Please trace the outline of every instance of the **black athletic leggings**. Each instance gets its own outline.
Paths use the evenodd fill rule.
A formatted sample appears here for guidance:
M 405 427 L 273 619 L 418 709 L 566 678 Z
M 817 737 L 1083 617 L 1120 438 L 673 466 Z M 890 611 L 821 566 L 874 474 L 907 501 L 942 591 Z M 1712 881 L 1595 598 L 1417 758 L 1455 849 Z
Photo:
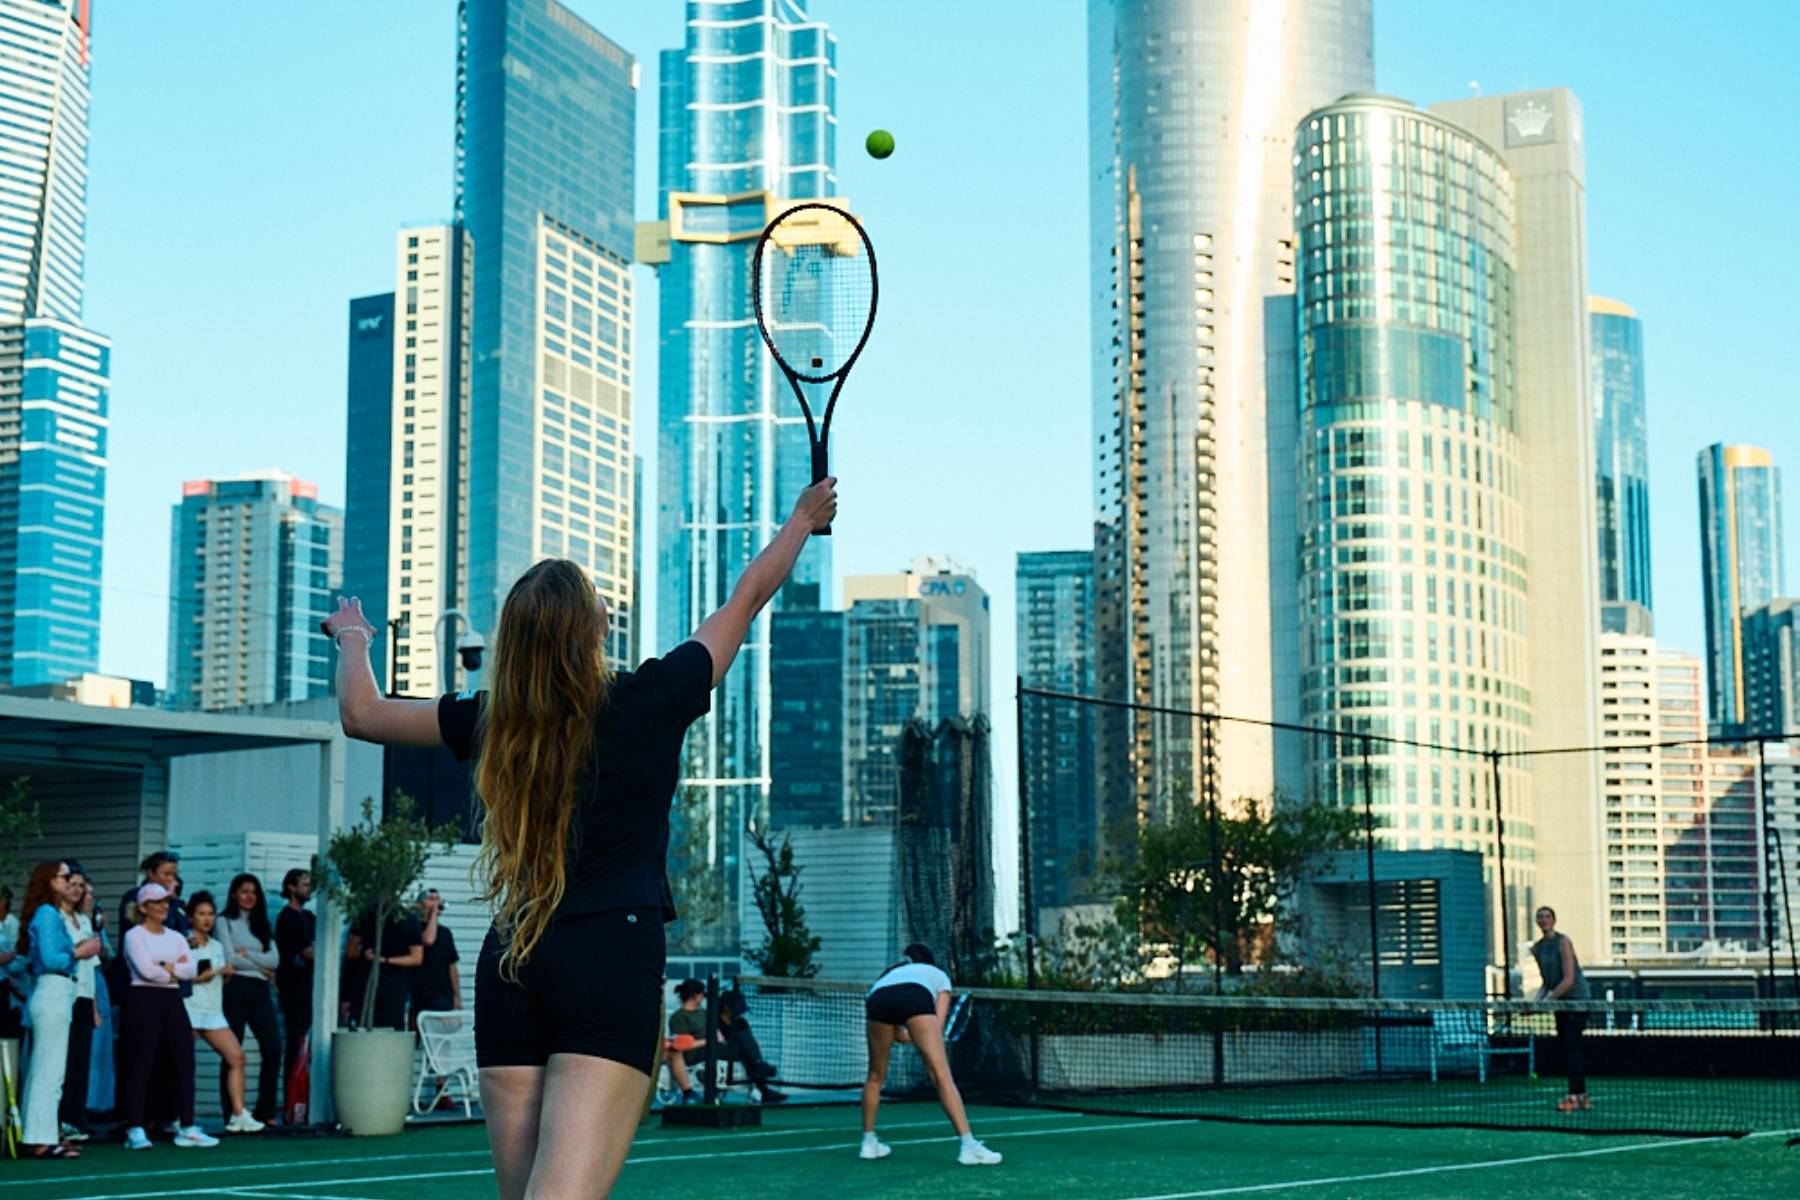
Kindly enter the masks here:
M 1585 1071 L 1582 1043 L 1583 1033 L 1588 1022 L 1589 1013 L 1584 1012 L 1574 1013 L 1557 1013 L 1554 1018 L 1568 1082 L 1568 1095 L 1582 1095 L 1586 1094 Z
M 265 980 L 233 976 L 223 984 L 223 1011 L 229 1027 L 243 1046 L 246 1026 L 254 1034 L 260 1054 L 257 1090 L 251 1114 L 258 1121 L 268 1122 L 276 1112 L 282 1053 L 271 986 Z M 232 1115 L 226 1077 L 221 1072 L 220 1083 L 221 1106 L 228 1118 Z
M 91 998 L 81 998 L 74 1002 L 69 1033 L 65 1078 L 59 1112 L 60 1122 L 82 1129 L 86 1129 L 91 1053 L 95 1038 L 95 1001 Z
M 194 1033 L 178 987 L 131 987 L 130 1003 L 124 1007 L 122 1019 L 126 1033 L 122 1113 L 126 1127 L 144 1127 L 146 1100 L 154 1081 L 170 1092 L 177 1107 L 179 1123 L 184 1127 L 194 1124 Z

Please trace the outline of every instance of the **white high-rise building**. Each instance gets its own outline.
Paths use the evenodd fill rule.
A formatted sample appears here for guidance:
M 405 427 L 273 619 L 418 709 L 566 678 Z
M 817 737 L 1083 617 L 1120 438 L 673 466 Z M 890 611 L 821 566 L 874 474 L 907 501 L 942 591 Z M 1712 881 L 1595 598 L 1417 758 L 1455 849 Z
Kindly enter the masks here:
M 1518 250 L 1514 335 L 1514 372 L 1523 458 L 1524 569 L 1529 580 L 1525 635 L 1532 749 L 1592 746 L 1600 739 L 1599 633 L 1600 619 L 1594 436 L 1590 396 L 1588 288 L 1586 275 L 1585 152 L 1582 107 L 1571 90 L 1556 88 L 1435 104 L 1431 110 L 1465 128 L 1501 154 L 1513 178 Z M 1589 754 L 1538 755 L 1530 763 L 1534 800 L 1535 901 L 1556 908 L 1560 926 L 1581 946 L 1604 941 L 1603 816 L 1598 755 Z M 1513 954 L 1535 936 L 1527 908 L 1513 913 Z
M 1094 0 L 1089 6 L 1089 123 L 1097 690 L 1110 699 L 1262 719 L 1273 717 L 1263 298 L 1292 288 L 1292 153 L 1294 125 L 1307 111 L 1374 83 L 1371 0 Z M 1102 775 L 1100 804 L 1111 822 L 1143 815 L 1187 790 L 1215 787 L 1223 798 L 1271 793 L 1274 747 L 1266 729 L 1236 724 L 1220 727 L 1210 762 L 1196 721 L 1174 715 L 1128 719 L 1101 715 L 1101 762 L 1126 764 Z
M 404 229 L 397 235 L 396 301 L 388 493 L 389 513 L 386 596 L 393 612 L 406 614 L 395 649 L 394 694 L 427 697 L 455 688 L 459 681 L 454 656 L 443 653 L 438 627 L 441 616 L 466 602 L 468 573 L 468 461 L 467 408 L 471 307 L 469 234 L 459 225 L 447 224 Z

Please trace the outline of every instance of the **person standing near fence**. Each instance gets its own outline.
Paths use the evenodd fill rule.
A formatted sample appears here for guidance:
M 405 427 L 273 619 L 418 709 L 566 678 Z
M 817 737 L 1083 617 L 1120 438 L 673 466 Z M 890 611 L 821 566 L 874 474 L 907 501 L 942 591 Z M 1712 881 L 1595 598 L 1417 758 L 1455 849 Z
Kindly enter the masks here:
M 461 1008 L 460 959 L 452 932 L 442 925 L 443 902 L 440 893 L 434 888 L 426 891 L 419 900 L 421 927 L 422 961 L 414 973 L 412 993 L 412 1022 L 416 1026 L 419 1013 L 430 1011 L 453 1011 Z
M 258 1125 L 273 1121 L 277 1109 L 281 1052 L 273 993 L 273 982 L 279 959 L 262 886 L 256 875 L 243 872 L 233 878 L 216 932 L 232 971 L 224 987 L 224 1015 L 232 1033 L 242 1046 L 246 1027 L 254 1034 L 259 1053 L 258 1084 L 252 1115 Z M 221 1079 L 221 1102 L 230 1111 L 225 1085 Z
M 306 906 L 312 894 L 313 880 L 308 870 L 293 868 L 283 878 L 282 893 L 285 903 L 275 922 L 275 939 L 280 959 L 275 978 L 283 1029 L 282 1078 L 285 1086 L 292 1086 L 295 1065 L 312 1023 L 316 917 Z M 284 1104 L 290 1109 L 292 1098 L 284 1094 Z
M 69 1142 L 88 1141 L 89 1075 L 94 1043 L 94 1033 L 100 1023 L 96 1000 L 99 971 L 105 955 L 105 944 L 94 924 L 93 892 L 85 870 L 77 863 L 70 863 L 71 883 L 76 903 L 66 916 L 72 938 L 77 945 L 93 939 L 100 947 L 94 955 L 77 961 L 75 969 L 75 1001 L 72 1009 L 65 1076 L 59 1114 L 62 1139 Z
M 1543 936 L 1530 947 L 1543 981 L 1537 999 L 1553 1002 L 1563 1000 L 1589 1000 L 1590 992 L 1570 938 L 1556 931 L 1556 913 L 1548 906 L 1537 908 L 1535 920 Z M 1555 1017 L 1558 1041 L 1568 1080 L 1567 1095 L 1556 1105 L 1557 1111 L 1566 1113 L 1592 1108 L 1591 1101 L 1587 1093 L 1582 1041 L 1589 1013 L 1557 1011 Z
M 130 972 L 133 994 L 123 1013 L 127 1037 L 122 1117 L 127 1127 L 125 1149 L 134 1151 L 152 1148 L 145 1127 L 146 1103 L 154 1082 L 177 1104 L 178 1121 L 174 1143 L 179 1148 L 217 1147 L 218 1143 L 195 1124 L 194 1036 L 182 995 L 182 983 L 193 980 L 196 968 L 186 937 L 163 924 L 171 908 L 171 893 L 161 884 L 152 882 L 142 885 L 133 900 L 138 922 L 125 936 L 123 951 Z
M 217 923 L 217 909 L 212 894 L 202 890 L 189 899 L 187 908 L 192 928 L 190 937 L 195 969 L 192 991 L 184 1002 L 195 1035 L 220 1055 L 222 1065 L 221 1082 L 227 1099 L 223 1111 L 227 1116 L 227 1133 L 257 1133 L 264 1126 L 245 1110 L 246 1058 L 239 1040 L 231 1029 L 224 1013 L 224 986 L 234 973 L 223 942 L 214 936 Z
M 31 1048 L 23 1090 L 23 1144 L 35 1158 L 77 1158 L 81 1153 L 60 1137 L 59 1108 L 66 1075 L 71 1018 L 74 1006 L 77 964 L 100 953 L 98 940 L 74 941 L 68 917 L 76 905 L 69 863 L 55 861 L 40 863 L 32 874 L 25 899 L 18 952 L 27 957 L 32 982 L 28 1010 L 31 1027 Z

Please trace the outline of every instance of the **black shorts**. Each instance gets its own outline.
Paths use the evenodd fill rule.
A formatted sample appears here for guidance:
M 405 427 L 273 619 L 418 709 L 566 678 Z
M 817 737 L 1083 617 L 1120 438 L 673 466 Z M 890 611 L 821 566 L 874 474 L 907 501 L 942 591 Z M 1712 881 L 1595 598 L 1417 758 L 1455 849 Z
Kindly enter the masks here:
M 502 978 L 500 971 L 501 940 L 490 928 L 477 965 L 475 1014 L 477 1063 L 480 1067 L 544 1065 L 551 1054 L 578 1054 L 621 1062 L 649 1075 L 661 1037 L 665 935 L 661 907 L 653 906 L 556 918 L 515 981 Z
M 910 982 L 886 985 L 870 993 L 865 1002 L 866 1016 L 871 1021 L 902 1026 L 912 1017 L 936 1014 L 936 998 L 926 985 Z

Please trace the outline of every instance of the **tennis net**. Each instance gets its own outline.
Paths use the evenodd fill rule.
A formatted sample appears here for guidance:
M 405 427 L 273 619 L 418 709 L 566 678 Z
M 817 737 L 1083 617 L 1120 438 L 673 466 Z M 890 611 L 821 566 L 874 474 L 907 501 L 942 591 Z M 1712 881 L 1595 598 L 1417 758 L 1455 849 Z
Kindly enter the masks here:
M 1800 1000 L 1758 1000 L 1557 1002 L 1301 999 L 972 989 L 950 1051 L 953 1072 L 964 1095 L 978 1100 L 1122 1114 L 1277 1123 L 1441 1126 L 1671 1135 L 1742 1135 L 1762 1131 L 1800 1130 Z M 783 1085 L 821 1089 L 858 1089 L 867 1073 L 863 984 L 748 977 L 742 979 L 754 1028 Z M 930 1093 L 922 1065 L 912 1048 L 897 1045 L 886 1083 L 889 1093 Z M 1560 1112 L 1572 1040 L 1585 1064 L 1591 1108 Z M 1583 1026 L 1577 1039 L 1557 1033 L 1559 1020 Z

